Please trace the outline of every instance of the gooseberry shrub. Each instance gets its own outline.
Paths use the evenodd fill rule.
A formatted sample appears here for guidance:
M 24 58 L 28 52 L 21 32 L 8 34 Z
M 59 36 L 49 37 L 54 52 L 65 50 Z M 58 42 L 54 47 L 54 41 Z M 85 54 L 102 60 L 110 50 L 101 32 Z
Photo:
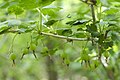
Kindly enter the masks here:
M 108 78 L 112 80 L 118 80 L 120 79 L 118 70 L 120 70 L 120 66 L 119 59 L 120 57 L 119 50 L 116 49 L 119 48 L 120 43 L 119 42 L 120 38 L 119 34 L 120 26 L 119 22 L 120 10 L 119 12 L 120 6 L 120 1 L 118 0 L 108 0 L 110 1 L 104 0 L 76 0 L 77 3 L 74 10 L 73 8 L 73 11 L 71 6 L 71 10 L 65 11 L 65 6 L 59 6 L 56 4 L 60 2 L 60 0 L 2 0 L 0 6 L 1 10 L 5 11 L 4 16 L 6 18 L 0 18 L 0 33 L 1 35 L 6 34 L 15 34 L 15 35 L 12 40 L 11 47 L 9 51 L 10 53 L 10 58 L 13 62 L 14 65 L 16 63 L 15 62 L 17 54 L 14 53 L 14 45 L 13 47 L 15 40 L 16 37 L 23 34 L 30 37 L 29 38 L 26 42 L 23 42 L 24 47 L 20 47 L 22 48 L 21 53 L 21 59 L 24 59 L 24 56 L 28 54 L 32 53 L 35 58 L 39 59 L 38 53 L 40 53 L 43 57 L 47 56 L 51 57 L 52 56 L 59 56 L 67 66 L 68 67 L 73 64 L 70 63 L 79 63 L 84 67 L 86 66 L 88 70 L 94 70 L 100 67 L 105 69 Z M 74 48 L 76 49 L 72 50 L 67 51 L 70 47 Z M 14 15 L 14 17 L 11 18 L 11 15 Z

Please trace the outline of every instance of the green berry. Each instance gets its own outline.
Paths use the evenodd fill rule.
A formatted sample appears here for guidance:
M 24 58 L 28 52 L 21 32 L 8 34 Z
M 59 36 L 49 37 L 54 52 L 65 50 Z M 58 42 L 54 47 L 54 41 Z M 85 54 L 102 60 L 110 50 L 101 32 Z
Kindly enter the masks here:
M 47 46 L 46 48 L 45 46 L 42 50 L 42 52 L 47 52 L 48 50 Z
M 68 67 L 70 63 L 70 60 L 69 59 L 65 59 L 64 62 Z
M 12 53 L 10 56 L 10 58 L 11 60 L 15 60 L 16 58 L 16 54 Z
M 105 52 L 104 55 L 107 59 L 109 57 L 109 53 L 107 52 Z
M 32 51 L 36 49 L 36 45 L 32 43 L 30 46 L 30 50 L 32 50 Z
M 29 51 L 26 47 L 24 50 L 23 48 L 23 53 L 24 55 L 29 53 Z
M 65 53 L 63 53 L 59 55 L 63 58 L 67 58 L 67 54 Z

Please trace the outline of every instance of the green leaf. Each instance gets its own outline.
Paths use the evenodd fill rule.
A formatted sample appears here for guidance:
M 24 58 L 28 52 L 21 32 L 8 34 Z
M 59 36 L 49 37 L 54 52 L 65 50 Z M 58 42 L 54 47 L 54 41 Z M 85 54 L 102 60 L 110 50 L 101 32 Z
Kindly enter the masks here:
M 79 6 L 79 11 L 76 12 L 79 14 L 80 16 L 80 14 L 84 15 L 88 13 L 90 10 L 90 8 L 85 4 L 81 3 Z M 84 0 L 84 1 L 85 1 L 86 0 Z
M 76 33 L 75 33 L 72 35 L 78 38 L 83 38 L 87 37 L 85 33 L 78 32 Z
M 66 23 L 66 24 L 74 26 L 77 25 L 81 25 L 86 23 L 90 21 L 91 20 L 73 20 L 75 21 L 70 21 Z
M 120 0 L 116 0 L 114 1 L 120 2 Z
M 30 28 L 30 24 L 26 22 L 21 22 L 23 23 L 19 25 L 18 28 L 21 29 L 19 28 L 28 29 L 28 25 Z
M 19 3 L 19 5 L 25 9 L 33 9 L 37 7 L 38 7 L 38 3 L 42 2 L 40 1 L 42 0 L 20 0 Z
M 8 13 L 14 13 L 15 15 L 19 15 L 23 13 L 25 11 L 22 9 L 23 8 L 17 5 L 13 5 L 8 8 Z
M 0 3 L 0 8 L 7 8 L 9 6 L 9 2 L 5 2 L 1 4 Z
M 92 24 L 90 25 L 86 25 L 86 29 L 87 27 L 86 31 L 91 32 L 89 33 L 97 32 L 97 26 Z
M 100 33 L 98 32 L 93 32 L 91 33 L 92 37 L 99 37 L 100 35 Z
M 74 25 L 72 24 L 76 21 L 70 21 L 65 23 L 68 25 Z
M 2 34 L 8 31 L 11 27 L 5 26 L 1 27 L 0 28 L 0 34 Z
M 21 28 L 22 29 L 17 29 L 18 31 L 18 33 L 22 33 L 27 32 L 27 29 Z
M 109 49 L 108 52 L 112 55 L 114 55 L 115 51 L 114 53 L 113 49 Z
M 115 14 L 109 14 L 105 16 L 104 16 L 103 20 L 108 21 L 112 20 L 116 20 L 117 16 L 116 18 Z
M 104 34 L 101 34 L 99 37 L 98 43 L 101 44 L 103 44 L 104 38 Z
M 117 2 L 115 1 L 120 2 L 120 0 L 111 0 L 113 1 Z
M 62 9 L 63 8 L 57 7 L 55 8 L 44 8 L 42 9 L 42 13 L 45 15 L 50 15 L 48 16 L 55 17 L 56 16 L 58 11 Z
M 120 37 L 118 33 L 114 32 L 112 32 L 111 35 L 112 40 L 115 41 L 119 41 L 120 39 Z
M 89 22 L 89 20 L 78 20 L 74 22 L 73 25 L 79 25 Z
M 86 31 L 82 28 L 78 28 L 77 31 Z
M 100 0 L 101 2 L 104 6 L 108 6 L 108 1 L 106 0 Z
M 54 1 L 56 0 L 19 0 L 19 5 L 25 9 L 32 9 L 40 7 L 43 7 L 49 5 Z
M 63 29 L 56 29 L 57 34 L 62 35 L 63 30 L 67 29 L 65 28 L 61 28 Z
M 72 34 L 72 30 L 71 29 L 67 29 L 62 31 L 62 35 L 67 36 L 71 36 Z
M 59 20 L 49 20 L 48 22 L 44 23 L 45 25 L 49 27 L 54 24 L 54 23 L 58 21 Z
M 113 46 L 113 41 L 105 41 L 103 44 L 104 48 L 106 49 Z
M 7 26 L 8 21 L 5 21 L 0 23 L 0 27 L 5 26 Z
M 49 5 L 54 1 L 56 0 L 41 0 L 41 3 L 40 3 L 42 7 L 45 6 Z
M 0 24 L 0 34 L 2 34 L 8 31 L 11 27 L 12 26 L 8 26 L 9 21 L 5 21 L 1 23 Z
M 8 20 L 8 26 L 12 27 L 21 25 L 22 22 L 19 20 L 14 20 L 16 19 L 12 20 Z
M 106 14 L 114 14 L 118 12 L 119 10 L 116 8 L 111 8 L 104 11 Z

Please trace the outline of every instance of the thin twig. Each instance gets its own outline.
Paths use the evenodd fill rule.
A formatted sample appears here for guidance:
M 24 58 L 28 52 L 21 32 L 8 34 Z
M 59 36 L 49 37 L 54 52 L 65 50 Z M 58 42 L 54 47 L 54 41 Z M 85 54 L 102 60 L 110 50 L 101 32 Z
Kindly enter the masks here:
M 41 35 L 51 36 L 54 37 L 64 39 L 77 41 L 87 41 L 91 39 L 85 38 L 76 38 L 64 36 L 52 34 L 50 33 L 41 32 Z
M 53 34 L 51 33 L 42 32 L 38 34 L 42 35 L 51 36 L 57 38 L 69 40 L 78 41 L 91 41 L 91 39 L 89 38 L 78 38 L 65 36 Z M 21 34 L 22 33 L 26 33 L 24 32 L 19 32 L 19 30 L 10 30 L 6 32 L 5 33 L 17 33 Z M 97 39 L 98 38 L 94 39 L 97 40 Z M 4 34 L 4 33 L 3 33 L 3 34 Z
M 95 24 L 95 20 L 96 22 L 95 17 L 94 5 L 92 4 L 90 5 L 91 7 L 92 16 L 93 20 L 93 24 Z

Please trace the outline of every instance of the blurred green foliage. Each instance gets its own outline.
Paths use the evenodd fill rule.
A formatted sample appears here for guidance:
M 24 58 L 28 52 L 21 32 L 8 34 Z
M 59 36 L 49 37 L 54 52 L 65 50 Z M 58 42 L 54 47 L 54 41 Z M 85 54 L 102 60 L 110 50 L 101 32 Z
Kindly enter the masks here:
M 120 30 L 120 0 L 95 0 L 98 2 L 93 4 L 92 0 L 77 0 L 19 0 L 0 0 L 0 80 L 49 80 L 53 80 L 56 77 L 61 80 L 109 80 L 111 77 L 111 80 L 120 80 L 119 72 L 120 68 L 120 53 L 119 49 L 120 45 L 120 34 L 119 36 Z M 94 24 L 93 20 L 90 5 L 94 5 L 95 17 L 96 20 Z M 84 38 L 89 39 L 84 41 L 76 41 L 72 40 L 74 38 Z M 55 36 L 63 37 L 66 39 L 57 38 L 49 36 L 51 34 Z M 49 34 L 43 35 L 41 32 L 41 31 Z M 55 77 L 51 79 L 48 77 Z M 69 39 L 70 36 L 72 39 Z M 11 54 L 16 54 L 14 55 Z

